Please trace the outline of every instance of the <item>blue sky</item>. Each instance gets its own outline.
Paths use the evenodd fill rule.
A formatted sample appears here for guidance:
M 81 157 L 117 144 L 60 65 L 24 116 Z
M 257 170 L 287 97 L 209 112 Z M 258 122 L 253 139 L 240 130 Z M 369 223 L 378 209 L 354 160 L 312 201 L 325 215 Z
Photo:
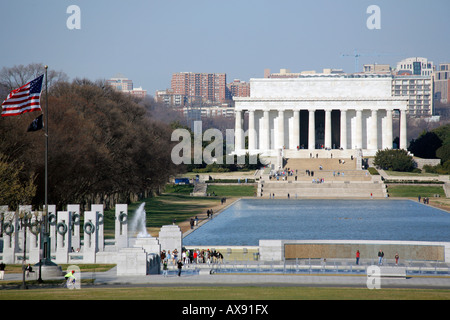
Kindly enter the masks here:
M 236 78 L 247 81 L 254 77 L 262 77 L 265 67 L 276 73 L 282 67 L 294 72 L 313 70 L 320 71 L 324 68 L 341 68 L 348 72 L 354 71 L 354 57 L 341 57 L 342 53 L 353 54 L 354 50 L 367 54 L 382 54 L 382 56 L 364 56 L 359 59 L 360 69 L 364 63 L 386 63 L 395 66 L 397 61 L 407 57 L 417 56 L 426 57 L 436 64 L 450 61 L 450 18 L 450 0 L 317 0 L 313 1 L 285 0 L 136 0 L 129 1 L 109 0 L 1 0 L 0 5 L 2 16 L 0 23 L 0 68 L 36 62 L 47 64 L 50 68 L 67 73 L 70 78 L 106 79 L 120 73 L 133 80 L 135 87 L 141 86 L 153 95 L 155 90 L 169 88 L 172 73 L 183 71 L 226 73 L 229 82 Z M 70 5 L 78 5 L 81 11 L 81 30 L 69 30 L 65 23 L 71 15 L 65 12 Z M 370 5 L 379 5 L 381 15 L 381 30 L 369 30 L 365 24 L 370 15 L 366 11 Z

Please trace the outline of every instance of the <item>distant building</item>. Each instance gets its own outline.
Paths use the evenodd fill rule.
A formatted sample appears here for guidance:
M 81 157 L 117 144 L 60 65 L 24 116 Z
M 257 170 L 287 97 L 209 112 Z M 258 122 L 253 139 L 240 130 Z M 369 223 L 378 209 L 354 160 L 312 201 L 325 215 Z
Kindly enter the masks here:
M 142 87 L 137 87 L 139 88 L 134 88 L 131 90 L 126 93 L 128 93 L 136 97 L 143 98 L 145 98 L 147 95 L 147 90 L 142 89 Z
M 431 76 L 434 69 L 433 62 L 429 61 L 425 58 L 419 57 L 411 57 L 413 58 L 408 58 L 401 61 L 397 63 L 396 73 L 399 75 L 406 75 L 427 76 Z
M 133 82 L 127 78 L 120 74 L 119 74 L 114 77 L 110 79 L 106 80 L 106 83 L 113 87 L 115 90 L 120 91 L 125 91 L 123 92 L 129 91 L 133 89 Z
M 120 74 L 119 74 L 114 77 L 110 79 L 106 80 L 106 83 L 111 86 L 116 90 L 122 92 L 127 93 L 140 98 L 145 98 L 147 94 L 146 90 L 142 89 L 142 87 L 136 88 L 133 87 L 133 81 L 127 78 Z
M 219 117 L 234 117 L 234 108 L 228 104 L 221 104 L 214 106 L 210 106 L 199 108 L 186 106 L 182 108 L 183 114 L 189 118 L 195 118 L 196 120 L 200 120 L 200 118 Z
M 391 74 L 392 72 L 392 68 L 387 64 L 367 64 L 363 66 L 363 72 L 366 73 L 385 74 Z
M 398 75 L 394 75 L 392 82 L 392 96 L 401 96 L 409 98 L 408 102 L 407 115 L 414 117 L 431 116 L 434 114 L 433 91 L 433 82 L 431 76 Z
M 249 97 L 250 95 L 250 83 L 248 82 L 242 81 L 238 79 L 236 79 L 231 83 L 227 84 L 227 88 L 230 96 L 229 98 L 236 97 Z
M 171 89 L 168 89 L 164 90 L 157 90 L 155 95 L 155 99 L 157 102 L 161 102 L 163 103 L 167 106 L 178 107 L 184 106 L 185 102 L 185 96 L 180 94 L 174 94 L 172 90 Z
M 344 70 L 340 69 L 325 68 L 322 73 L 315 73 L 317 72 L 313 70 L 307 71 L 302 71 L 297 73 L 293 73 L 288 69 L 280 69 L 280 73 L 270 73 L 270 69 L 265 69 L 264 72 L 264 77 L 267 78 L 297 78 L 309 75 L 333 75 L 344 74 Z
M 204 102 L 208 103 L 213 102 L 224 102 L 227 100 L 226 91 L 226 73 L 204 73 L 182 72 L 172 74 L 171 85 L 171 89 L 174 95 L 181 95 L 185 97 L 185 103 Z
M 434 85 L 434 99 L 443 103 L 450 103 L 450 63 L 444 63 L 439 65 L 438 70 L 435 71 L 433 75 Z

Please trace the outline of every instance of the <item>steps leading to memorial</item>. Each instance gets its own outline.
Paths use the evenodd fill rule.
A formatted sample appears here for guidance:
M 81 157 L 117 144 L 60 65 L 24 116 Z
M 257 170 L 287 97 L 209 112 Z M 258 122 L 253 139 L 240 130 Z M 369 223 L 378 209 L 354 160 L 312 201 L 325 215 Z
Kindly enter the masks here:
M 258 196 L 268 198 L 275 195 L 275 198 L 289 198 L 302 198 L 306 197 L 321 198 L 370 198 L 371 196 L 374 198 L 385 198 L 385 191 L 384 184 L 371 182 L 331 182 L 317 183 L 276 181 L 272 182 L 265 181 L 260 183 L 260 187 L 258 190 Z
M 303 197 L 326 198 L 382 198 L 386 197 L 386 190 L 384 185 L 380 179 L 375 179 L 365 170 L 357 170 L 357 159 L 353 157 L 348 159 L 338 158 L 294 158 L 286 159 L 285 163 L 284 170 L 278 172 L 276 176 L 274 171 L 271 175 L 266 174 L 260 182 L 258 186 L 258 197 L 268 197 L 275 194 L 275 198 L 288 198 Z
M 309 159 L 289 158 L 291 159 L 286 159 L 286 163 L 284 167 L 287 168 L 301 170 L 312 170 L 316 171 L 320 170 L 320 166 L 322 166 L 322 170 L 342 171 L 347 170 L 356 170 L 356 159 L 329 159 L 313 158 Z

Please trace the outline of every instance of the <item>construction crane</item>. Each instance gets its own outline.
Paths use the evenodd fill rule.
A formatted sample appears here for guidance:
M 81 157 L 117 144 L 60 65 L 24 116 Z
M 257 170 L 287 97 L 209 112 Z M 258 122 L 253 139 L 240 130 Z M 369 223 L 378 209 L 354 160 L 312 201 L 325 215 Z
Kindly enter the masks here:
M 355 73 L 359 72 L 358 71 L 359 61 L 359 57 L 366 56 L 394 56 L 403 55 L 401 54 L 391 54 L 373 53 L 360 53 L 355 49 L 353 54 L 341 54 L 341 57 L 348 57 L 346 56 L 354 57 L 355 59 Z

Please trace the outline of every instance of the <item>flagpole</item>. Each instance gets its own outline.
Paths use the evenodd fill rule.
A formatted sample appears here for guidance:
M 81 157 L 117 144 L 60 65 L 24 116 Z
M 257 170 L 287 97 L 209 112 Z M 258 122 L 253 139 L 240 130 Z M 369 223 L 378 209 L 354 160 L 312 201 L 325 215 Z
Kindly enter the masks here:
M 45 131 L 45 195 L 44 197 L 45 207 L 43 223 L 44 228 L 43 233 L 43 238 L 41 243 L 43 244 L 43 259 L 40 259 L 39 268 L 39 277 L 38 282 L 43 282 L 41 275 L 41 270 L 42 266 L 51 266 L 56 264 L 51 262 L 51 254 L 49 222 L 48 199 L 48 121 L 48 80 L 47 73 L 48 67 L 46 64 L 45 69 L 45 119 L 44 123 Z
M 46 92 L 46 98 L 45 119 L 45 169 L 45 202 L 46 218 L 48 215 L 48 163 L 48 77 L 47 73 L 48 67 L 46 64 L 45 69 L 45 78 L 46 84 L 45 88 Z M 45 227 L 46 227 L 47 230 L 47 224 Z
M 45 111 L 45 120 L 44 124 L 45 128 L 45 200 L 44 198 L 45 204 L 44 235 L 44 259 L 45 263 L 51 262 L 50 245 L 50 239 L 49 220 L 48 213 L 49 215 L 48 206 L 48 137 L 49 139 L 48 130 L 49 125 L 48 112 L 48 67 L 49 66 L 45 65 L 45 83 L 46 81 L 45 90 L 45 95 L 46 99 L 45 104 L 46 104 Z

